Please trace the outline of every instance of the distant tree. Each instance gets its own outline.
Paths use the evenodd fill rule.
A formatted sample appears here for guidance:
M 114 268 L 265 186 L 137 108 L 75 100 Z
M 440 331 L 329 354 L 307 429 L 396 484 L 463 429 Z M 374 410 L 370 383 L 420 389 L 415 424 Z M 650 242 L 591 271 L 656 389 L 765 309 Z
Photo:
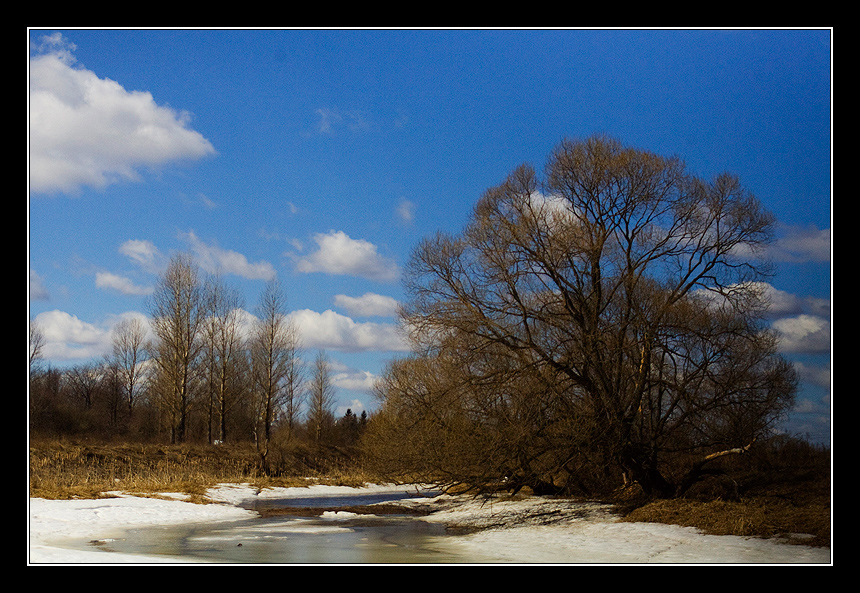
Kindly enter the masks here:
M 243 382 L 235 380 L 243 370 L 242 359 L 245 354 L 245 347 L 241 324 L 243 301 L 239 292 L 233 287 L 227 285 L 220 276 L 215 275 L 208 278 L 204 286 L 205 320 L 202 327 L 208 390 L 208 442 L 218 440 L 222 442 L 227 441 L 229 413 L 239 400 Z
M 29 326 L 29 367 L 31 375 L 37 370 L 43 356 L 43 352 L 45 341 L 45 336 L 40 326 L 34 321 L 30 321 Z
M 67 371 L 68 386 L 70 394 L 80 405 L 83 409 L 88 410 L 92 408 L 99 388 L 103 370 L 99 365 L 90 363 L 84 363 L 70 368 Z
M 530 166 L 519 167 L 502 184 L 484 193 L 463 233 L 431 237 L 419 244 L 407 268 L 404 325 L 412 330 L 415 356 L 393 364 L 380 386 L 383 404 L 376 427 L 388 436 L 375 439 L 393 463 L 456 480 L 492 486 L 502 483 L 558 492 L 635 482 L 652 495 L 669 496 L 681 493 L 712 459 L 748 449 L 792 405 L 796 382 L 791 366 L 776 352 L 776 338 L 762 321 L 767 305 L 757 283 L 769 270 L 758 254 L 771 238 L 773 219 L 735 177 L 723 174 L 709 181 L 690 175 L 679 160 L 624 146 L 613 139 L 599 136 L 580 141 L 563 141 L 550 157 L 542 179 Z
M 339 441 L 344 445 L 353 445 L 357 442 L 366 419 L 366 415 L 363 411 L 361 418 L 353 413 L 352 409 L 348 408 L 343 416 L 337 422 L 337 429 Z
M 186 254 L 177 254 L 172 257 L 167 269 L 160 277 L 151 300 L 151 324 L 155 339 L 150 348 L 150 355 L 155 364 L 157 379 L 153 384 L 159 394 L 161 404 L 168 416 L 172 442 L 185 442 L 193 399 L 199 384 L 198 367 L 203 342 L 201 331 L 206 316 L 198 265 Z
M 258 308 L 258 320 L 253 330 L 249 346 L 257 416 L 255 435 L 258 451 L 265 470 L 274 426 L 279 414 L 286 408 L 291 414 L 299 395 L 301 378 L 298 369 L 300 362 L 300 343 L 297 329 L 287 316 L 285 297 L 279 282 L 274 280 L 267 283 Z
M 29 417 L 31 434 L 48 435 L 54 437 L 63 436 L 62 423 L 64 396 L 67 380 L 64 373 L 58 369 L 49 367 L 42 372 L 31 375 L 30 382 L 29 405 Z
M 100 395 L 99 402 L 103 418 L 100 418 L 100 429 L 103 434 L 111 436 L 125 432 L 130 416 L 130 408 L 128 408 L 127 394 L 124 382 L 124 377 L 118 364 L 108 356 L 101 365 L 102 373 L 99 388 Z
M 313 441 L 317 443 L 323 442 L 326 431 L 334 422 L 334 414 L 333 409 L 335 396 L 335 392 L 331 377 L 330 363 L 324 351 L 319 351 L 312 367 L 308 388 L 308 403 L 307 426 Z
M 146 342 L 147 336 L 145 324 L 139 318 L 128 318 L 119 322 L 112 330 L 112 352 L 111 363 L 115 368 L 118 380 L 123 390 L 126 410 L 129 418 L 132 414 L 142 380 L 143 371 L 146 359 Z

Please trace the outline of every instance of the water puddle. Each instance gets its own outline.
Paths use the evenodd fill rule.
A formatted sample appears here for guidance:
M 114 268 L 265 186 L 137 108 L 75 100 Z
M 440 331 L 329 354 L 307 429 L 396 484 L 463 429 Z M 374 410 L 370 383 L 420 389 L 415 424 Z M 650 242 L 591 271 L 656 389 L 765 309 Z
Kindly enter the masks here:
M 388 505 L 373 507 L 366 506 L 392 500 L 392 495 L 375 495 L 336 497 L 318 497 L 303 499 L 261 500 L 248 507 L 261 513 L 261 517 L 230 522 L 164 526 L 150 526 L 129 530 L 120 537 L 87 543 L 106 552 L 153 556 L 163 560 L 173 557 L 186 561 L 223 563 L 372 564 L 397 563 L 467 563 L 480 561 L 446 551 L 445 539 L 457 536 L 446 532 L 445 526 L 421 520 L 402 511 L 395 515 Z

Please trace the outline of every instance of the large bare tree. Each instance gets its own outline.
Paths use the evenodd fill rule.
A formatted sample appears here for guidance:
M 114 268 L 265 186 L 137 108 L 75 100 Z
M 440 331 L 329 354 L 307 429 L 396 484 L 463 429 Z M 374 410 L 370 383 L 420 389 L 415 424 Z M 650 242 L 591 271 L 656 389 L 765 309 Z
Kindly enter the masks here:
M 151 322 L 154 338 L 151 350 L 151 358 L 155 362 L 158 375 L 153 383 L 158 392 L 169 422 L 172 442 L 182 442 L 186 440 L 189 418 L 194 395 L 199 383 L 199 364 L 203 340 L 201 332 L 205 316 L 202 284 L 199 277 L 199 268 L 190 255 L 180 253 L 173 256 L 165 272 L 160 276 L 151 300 Z
M 500 480 L 547 490 L 564 490 L 594 482 L 635 481 L 651 494 L 670 495 L 684 489 L 707 462 L 727 451 L 741 451 L 766 432 L 793 401 L 795 385 L 791 368 L 776 352 L 776 339 L 761 322 L 766 305 L 756 283 L 769 270 L 758 254 L 771 238 L 773 219 L 735 177 L 723 174 L 707 181 L 689 174 L 680 160 L 624 146 L 612 138 L 597 136 L 580 141 L 563 141 L 551 155 L 541 178 L 531 166 L 518 167 L 502 184 L 485 192 L 462 234 L 428 237 L 415 251 L 407 271 L 408 300 L 403 310 L 404 324 L 411 329 L 417 354 L 429 363 L 396 363 L 383 386 L 384 414 L 396 417 L 418 401 L 434 411 L 415 420 L 435 425 L 415 434 L 444 435 L 469 442 L 473 471 L 459 473 L 467 479 Z

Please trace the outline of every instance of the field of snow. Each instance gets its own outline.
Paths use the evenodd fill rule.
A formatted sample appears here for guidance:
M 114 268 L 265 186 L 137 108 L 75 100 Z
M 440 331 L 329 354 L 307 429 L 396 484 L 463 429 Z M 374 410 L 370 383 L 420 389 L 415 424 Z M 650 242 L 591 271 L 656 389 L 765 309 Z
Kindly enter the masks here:
M 692 528 L 661 524 L 620 522 L 605 506 L 597 504 L 574 505 L 535 498 L 512 501 L 485 501 L 444 497 L 401 500 L 399 504 L 409 506 L 420 505 L 433 509 L 423 520 L 479 529 L 456 537 L 443 538 L 446 551 L 499 563 L 680 564 L 802 564 L 827 565 L 832 563 L 831 550 L 756 538 L 705 535 Z M 246 485 L 223 485 L 208 491 L 208 497 L 217 504 L 201 505 L 183 501 L 181 496 L 166 494 L 161 498 L 144 498 L 124 495 L 96 500 L 59 500 L 29 499 L 29 538 L 28 563 L 32 565 L 189 562 L 180 558 L 142 556 L 73 548 L 72 543 L 83 541 L 107 541 L 134 527 L 222 522 L 255 517 L 256 513 L 237 506 L 243 502 L 254 499 L 363 494 L 396 490 L 403 491 L 405 487 L 377 485 L 359 489 L 324 486 L 267 489 L 260 492 Z M 327 515 L 333 520 L 349 520 L 349 514 L 332 512 Z

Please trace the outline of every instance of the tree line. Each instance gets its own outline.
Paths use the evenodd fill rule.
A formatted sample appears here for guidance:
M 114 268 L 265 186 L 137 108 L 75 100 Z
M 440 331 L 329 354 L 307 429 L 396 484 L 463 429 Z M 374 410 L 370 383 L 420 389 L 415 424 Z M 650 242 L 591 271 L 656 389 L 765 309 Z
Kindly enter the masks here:
M 199 443 L 254 442 L 264 468 L 273 442 L 299 439 L 316 444 L 354 445 L 368 420 L 365 412 L 359 418 L 349 410 L 341 419 L 334 416 L 335 393 L 330 362 L 323 350 L 307 361 L 298 331 L 287 316 L 285 295 L 277 279 L 267 283 L 252 319 L 245 312 L 241 294 L 217 274 L 204 276 L 191 256 L 181 253 L 172 257 L 149 302 L 150 315 L 148 324 L 138 318 L 123 319 L 112 329 L 112 351 L 102 359 L 62 369 L 43 367 L 41 354 L 44 341 L 40 328 L 30 324 L 30 429 L 33 436 L 83 436 Z

